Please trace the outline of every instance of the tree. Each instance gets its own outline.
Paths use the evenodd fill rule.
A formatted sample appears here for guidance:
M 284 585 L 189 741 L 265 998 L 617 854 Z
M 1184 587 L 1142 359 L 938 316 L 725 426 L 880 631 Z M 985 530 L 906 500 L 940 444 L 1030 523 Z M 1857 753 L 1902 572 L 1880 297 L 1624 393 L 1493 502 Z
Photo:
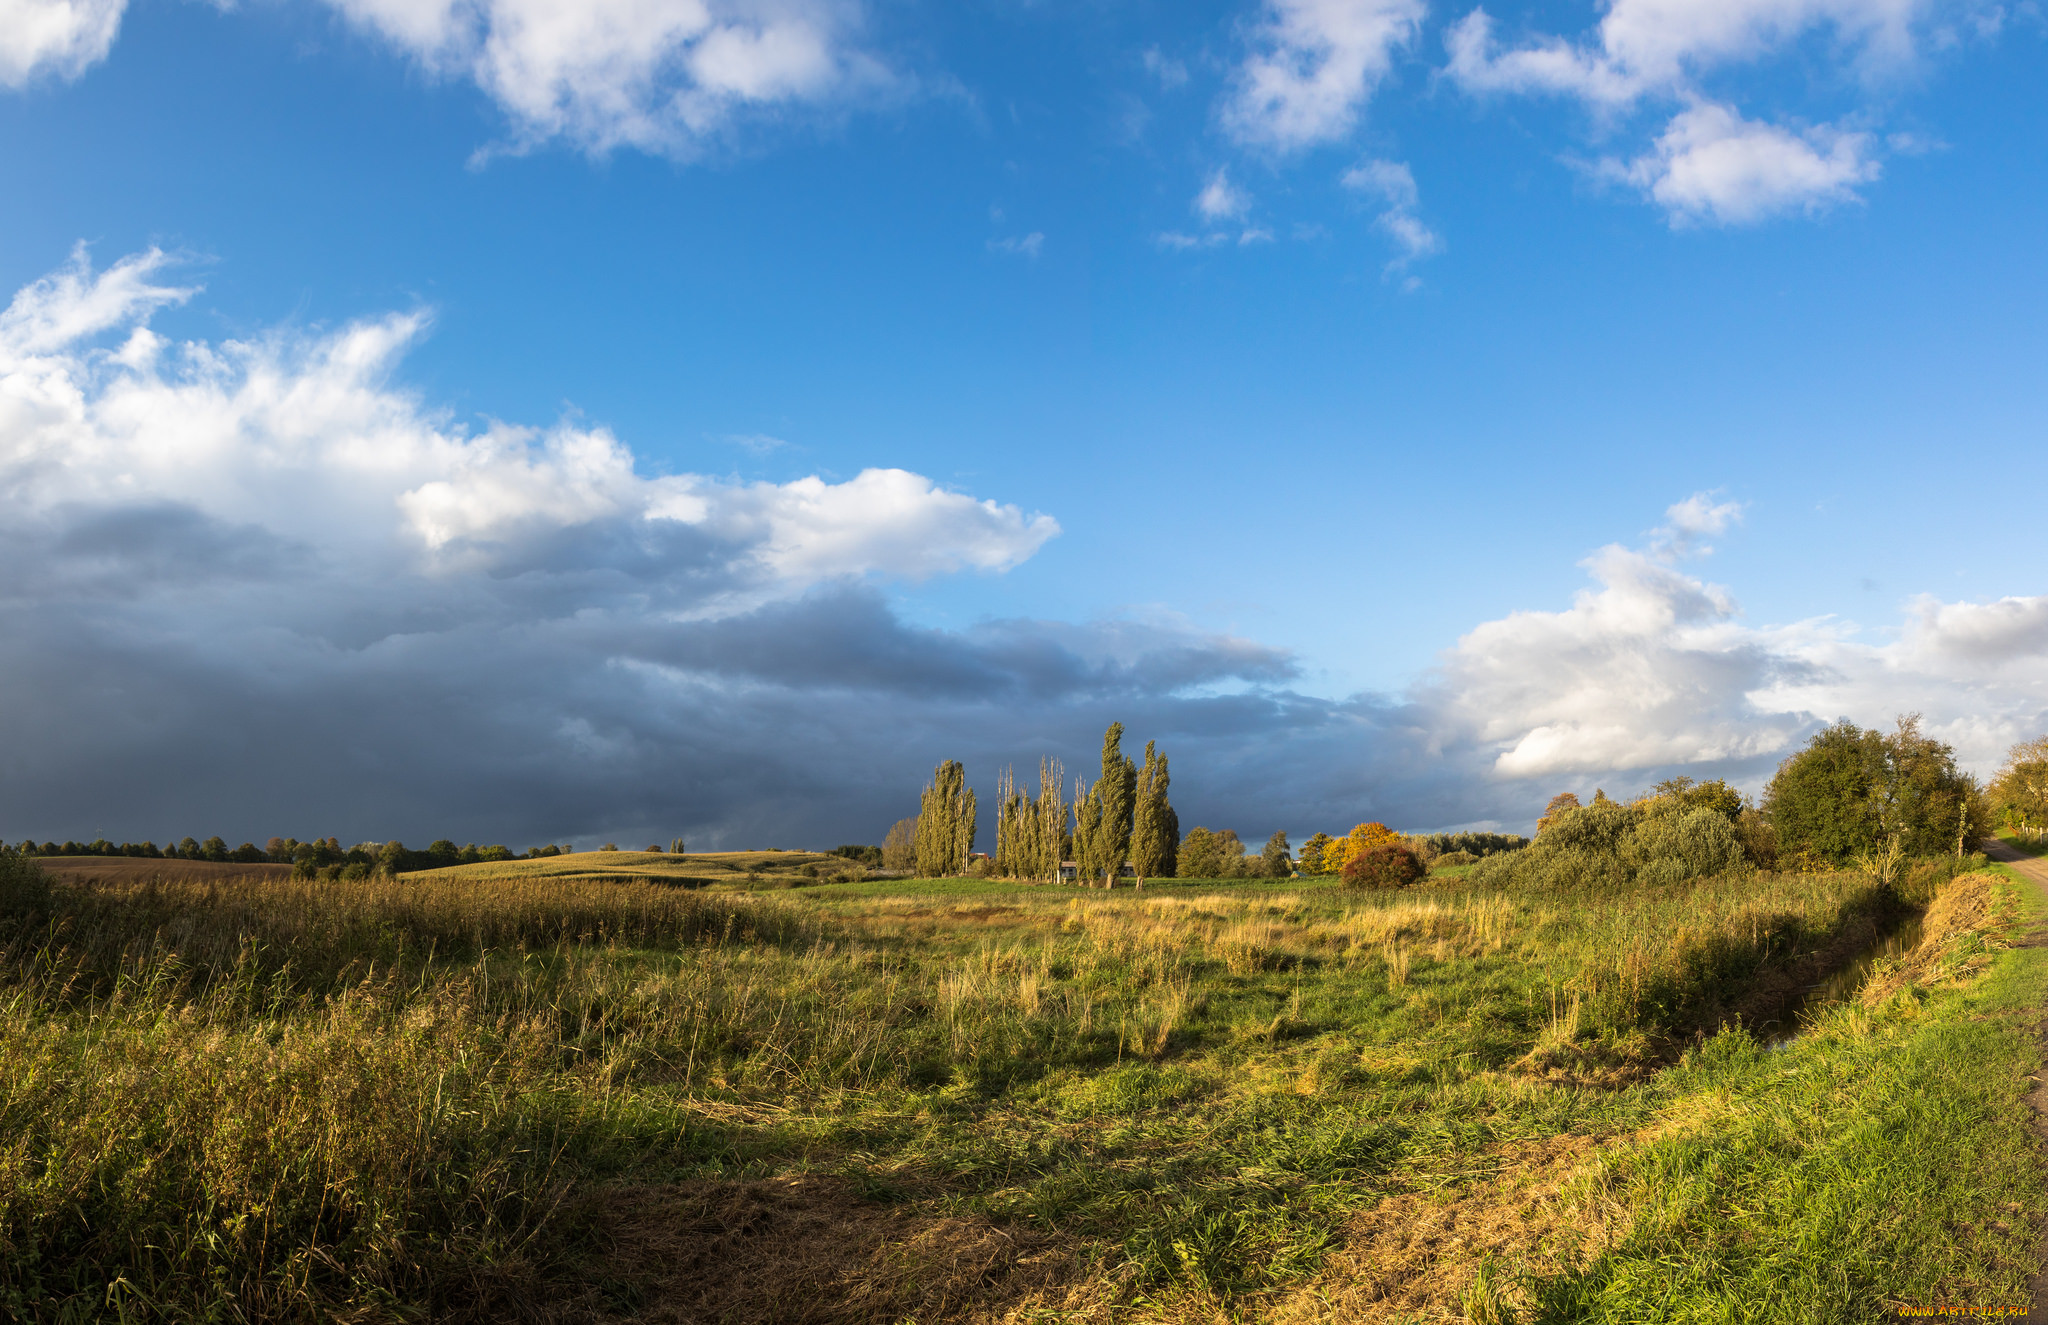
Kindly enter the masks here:
M 681 836 L 671 839 L 668 849 L 668 854 L 679 855 L 685 855 L 687 850 L 685 841 Z
M 1292 872 L 1287 835 L 1284 831 L 1277 831 L 1269 837 L 1261 853 L 1263 872 L 1267 877 L 1282 878 L 1288 877 Z
M 1180 843 L 1177 876 L 1183 878 L 1220 878 L 1221 860 L 1218 835 L 1199 825 L 1189 830 Z
M 1782 851 L 1838 863 L 1896 842 L 1908 856 L 1947 854 L 1990 832 L 1990 807 L 1973 779 L 1956 768 L 1952 748 L 1920 732 L 1918 715 L 1904 715 L 1891 733 L 1860 729 L 1846 719 L 1815 734 L 1806 748 L 1785 760 L 1767 787 L 1762 808 Z
M 1575 793 L 1563 792 L 1551 798 L 1536 825 L 1536 831 L 1539 836 L 1566 811 L 1580 808 L 1581 802 Z
M 952 877 L 964 873 L 976 833 L 975 794 L 965 786 L 964 765 L 950 759 L 939 765 L 921 797 L 921 814 L 916 822 L 915 841 L 916 871 L 922 877 Z
M 1167 758 L 1157 754 L 1153 743 L 1148 741 L 1143 765 L 1137 775 L 1131 849 L 1131 858 L 1141 885 L 1145 877 L 1174 877 L 1177 866 L 1178 842 L 1177 819 L 1169 800 L 1170 775 Z
M 1987 789 L 1995 810 L 2012 827 L 2028 830 L 2031 836 L 2038 838 L 2043 827 L 2048 827 L 2048 735 L 2014 745 Z
M 1101 870 L 1103 858 L 1102 835 L 1102 800 L 1096 788 L 1077 779 L 1074 806 L 1073 857 L 1076 864 L 1077 881 L 1092 881 Z
M 895 822 L 885 836 L 882 848 L 882 864 L 885 869 L 900 872 L 914 869 L 916 862 L 916 847 L 917 819 L 905 818 Z
M 1133 821 L 1137 771 L 1133 761 L 1121 753 L 1120 742 L 1125 728 L 1121 722 L 1114 722 L 1106 729 L 1102 749 L 1102 770 L 1093 792 L 1099 804 L 1095 850 L 1097 871 L 1103 875 L 1106 887 L 1111 887 L 1129 858 L 1133 835 Z
M 1327 833 L 1318 832 L 1303 844 L 1297 860 L 1298 866 L 1304 874 L 1314 875 L 1332 872 L 1325 866 L 1325 851 L 1333 840 Z
M 217 835 L 207 839 L 201 848 L 205 860 L 216 862 L 225 862 L 229 860 L 230 856 L 229 848 L 223 839 Z

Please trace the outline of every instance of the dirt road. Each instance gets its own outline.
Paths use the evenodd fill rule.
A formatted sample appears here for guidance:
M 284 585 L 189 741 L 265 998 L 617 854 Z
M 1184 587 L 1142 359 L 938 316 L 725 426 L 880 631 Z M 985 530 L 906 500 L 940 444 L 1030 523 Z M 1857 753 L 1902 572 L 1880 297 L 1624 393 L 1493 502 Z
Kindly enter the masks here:
M 1980 844 L 1988 857 L 2006 865 L 2048 893 L 2048 860 L 2027 856 L 1998 839 L 1983 839 Z M 2038 1077 L 2029 1098 L 2035 1112 L 2036 1130 L 2041 1134 L 2044 1145 L 2048 1145 L 2048 1072 Z M 2033 1303 L 2026 1319 L 2030 1325 L 2048 1325 L 2048 1271 L 2036 1275 L 2033 1285 Z M 2045 1013 L 2040 1033 L 2044 1046 L 2048 1046 L 2048 1013 Z M 2048 936 L 2035 935 L 2028 941 L 2043 942 Z M 2048 1243 L 2042 1249 L 2043 1260 L 2048 1262 Z
M 1983 839 L 1980 844 L 1985 852 L 1991 859 L 2008 865 L 2041 887 L 2048 888 L 2048 859 L 2026 856 L 2002 841 L 1995 839 Z

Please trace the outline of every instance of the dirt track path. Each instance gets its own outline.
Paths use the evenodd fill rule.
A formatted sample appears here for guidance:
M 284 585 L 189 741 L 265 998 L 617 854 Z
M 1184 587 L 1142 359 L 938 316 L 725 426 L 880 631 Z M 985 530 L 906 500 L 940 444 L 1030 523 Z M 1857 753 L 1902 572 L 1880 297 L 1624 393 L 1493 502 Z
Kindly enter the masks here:
M 2026 856 L 1998 839 L 1983 839 L 1980 844 L 1991 859 L 2007 865 L 2048 894 L 2048 860 Z M 2044 1146 L 2048 1146 L 2048 1072 L 2038 1078 L 2029 1098 L 2035 1113 L 2036 1129 L 2042 1139 Z M 2048 1268 L 2034 1278 L 2032 1304 L 2027 1319 L 2030 1325 L 2048 1325 Z M 2044 1045 L 2048 1047 L 2048 1009 L 2044 1009 L 2044 1019 L 2039 1031 Z M 2029 942 L 2048 942 L 2048 935 L 2034 935 Z M 2044 1263 L 2048 1263 L 2048 1242 L 2041 1249 Z
M 2002 841 L 1995 839 L 1983 839 L 1980 844 L 1991 859 L 2008 865 L 2043 888 L 2048 890 L 2048 859 L 2027 857 Z

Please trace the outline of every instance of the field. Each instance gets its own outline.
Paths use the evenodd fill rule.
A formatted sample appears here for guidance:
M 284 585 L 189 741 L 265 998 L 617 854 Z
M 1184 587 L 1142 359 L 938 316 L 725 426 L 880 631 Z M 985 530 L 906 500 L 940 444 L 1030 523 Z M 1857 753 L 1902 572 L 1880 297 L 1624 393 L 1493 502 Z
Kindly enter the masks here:
M 700 886 L 711 884 L 790 886 L 814 881 L 803 873 L 806 866 L 822 871 L 849 869 L 851 863 L 826 854 L 798 851 L 771 851 L 675 854 L 630 851 L 585 851 L 549 857 L 486 863 L 415 872 L 404 876 L 413 879 L 478 880 L 549 878 L 637 879 Z
M 0 882 L 0 1309 L 30 1319 L 449 1319 L 756 1321 L 1890 1320 L 1901 1306 L 2024 1303 L 2048 1200 L 2024 1096 L 2045 980 L 2042 949 L 2011 946 L 2033 903 L 1992 873 L 1948 884 L 1911 952 L 1880 963 L 1861 997 L 1800 1013 L 1806 990 L 1901 917 L 1890 895 L 1856 874 L 1719 880 L 1595 899 L 1482 892 L 1449 877 L 1401 894 L 1355 894 L 1316 880 L 1176 882 L 1113 892 L 968 880 L 815 881 L 750 859 L 585 853 L 340 885 L 256 878 Z
M 194 860 L 120 857 L 49 857 L 40 862 L 45 872 L 61 879 L 83 883 L 130 883 L 153 879 L 181 882 L 224 881 L 234 879 L 282 879 L 291 876 L 292 867 L 288 864 L 221 862 Z

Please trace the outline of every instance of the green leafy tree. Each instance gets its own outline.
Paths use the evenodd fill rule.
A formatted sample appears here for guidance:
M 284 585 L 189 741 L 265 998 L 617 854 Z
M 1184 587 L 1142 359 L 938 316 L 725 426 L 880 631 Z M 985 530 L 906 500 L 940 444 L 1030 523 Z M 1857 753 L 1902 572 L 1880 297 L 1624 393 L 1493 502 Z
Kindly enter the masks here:
M 1104 877 L 1106 886 L 1112 886 L 1129 858 L 1132 843 L 1137 770 L 1132 760 L 1122 754 L 1120 744 L 1124 729 L 1122 722 L 1114 722 L 1106 729 L 1102 751 L 1101 775 L 1093 790 L 1099 805 L 1095 851 L 1095 870 Z
M 1988 788 L 1989 797 L 1995 810 L 2011 827 L 2026 830 L 2037 839 L 2043 828 L 2048 826 L 2048 735 L 2014 745 Z
M 965 786 L 964 765 L 950 759 L 936 768 L 933 781 L 923 790 L 915 832 L 915 869 L 921 877 L 952 877 L 964 874 L 976 832 L 975 794 Z
M 1266 877 L 1287 878 L 1292 872 L 1292 863 L 1289 857 L 1289 843 L 1285 831 L 1272 833 L 1261 851 L 1262 872 Z
M 1073 857 L 1077 868 L 1077 881 L 1091 883 L 1102 870 L 1105 857 L 1102 841 L 1102 800 L 1097 787 L 1077 781 L 1074 803 Z
M 1170 803 L 1170 773 L 1167 757 L 1157 754 L 1154 743 L 1148 741 L 1143 764 L 1137 773 L 1131 849 L 1131 858 L 1140 881 L 1147 877 L 1167 878 L 1176 875 L 1178 846 L 1177 818 Z
M 1957 768 L 1951 747 L 1922 733 L 1918 715 L 1906 715 L 1891 733 L 1862 729 L 1845 720 L 1817 733 L 1805 748 L 1786 760 L 1766 788 L 1762 810 L 1774 832 L 1778 850 L 1838 864 L 1896 843 L 1907 856 L 1932 856 L 1956 852 L 1990 831 L 1991 808 L 1972 778 Z
M 1312 875 L 1327 873 L 1324 864 L 1324 850 L 1335 840 L 1328 833 L 1318 832 L 1304 843 L 1298 856 L 1297 863 L 1302 873 Z
M 1198 825 L 1187 832 L 1180 842 L 1177 876 L 1183 878 L 1222 878 L 1222 866 L 1218 835 L 1208 828 Z

